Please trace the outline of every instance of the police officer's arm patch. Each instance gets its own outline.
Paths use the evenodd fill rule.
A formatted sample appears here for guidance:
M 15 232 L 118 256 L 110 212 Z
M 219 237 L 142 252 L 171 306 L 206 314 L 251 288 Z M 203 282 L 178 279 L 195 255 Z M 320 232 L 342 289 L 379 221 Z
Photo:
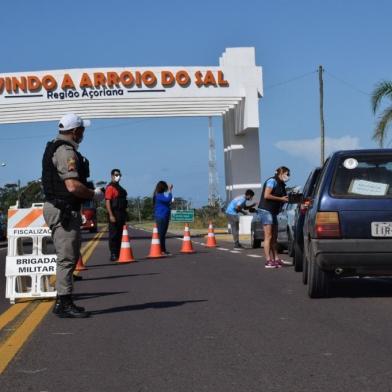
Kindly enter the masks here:
M 72 172 L 77 170 L 76 159 L 73 157 L 69 157 L 67 160 L 67 166 L 68 172 Z

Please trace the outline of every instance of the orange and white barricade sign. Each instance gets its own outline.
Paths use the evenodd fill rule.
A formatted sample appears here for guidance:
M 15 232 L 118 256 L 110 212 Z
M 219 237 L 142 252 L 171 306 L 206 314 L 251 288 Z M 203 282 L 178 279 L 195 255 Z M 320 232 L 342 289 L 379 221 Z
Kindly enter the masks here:
M 15 303 L 15 300 L 19 298 L 36 298 L 55 297 L 56 293 L 55 288 L 51 285 L 51 281 L 50 277 L 56 274 L 56 260 L 57 258 L 51 237 L 51 232 L 44 221 L 43 214 L 43 203 L 33 204 L 31 208 L 10 208 L 8 212 L 8 222 L 7 226 L 8 246 L 5 271 L 6 279 L 6 298 L 9 298 L 11 303 Z

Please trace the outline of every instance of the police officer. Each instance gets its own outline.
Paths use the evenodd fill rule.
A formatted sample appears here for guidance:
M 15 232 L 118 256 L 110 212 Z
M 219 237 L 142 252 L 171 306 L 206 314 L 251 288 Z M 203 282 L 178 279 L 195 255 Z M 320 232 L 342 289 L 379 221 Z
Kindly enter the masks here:
M 105 193 L 105 201 L 109 222 L 109 240 L 110 260 L 114 261 L 118 260 L 121 246 L 122 235 L 122 231 L 127 219 L 127 192 L 119 183 L 121 179 L 121 173 L 119 169 L 113 169 L 111 172 L 111 182 L 107 187 Z
M 58 125 L 59 133 L 56 139 L 47 143 L 42 162 L 42 181 L 45 197 L 45 202 L 43 212 L 45 220 L 52 232 L 52 236 L 57 255 L 56 283 L 57 297 L 53 313 L 62 318 L 81 318 L 88 317 L 89 313 L 82 308 L 75 305 L 72 298 L 73 284 L 73 272 L 80 255 L 81 240 L 80 227 L 82 221 L 80 212 L 82 201 L 87 200 L 102 200 L 104 195 L 101 189 L 89 189 L 86 184 L 89 173 L 88 161 L 78 152 L 78 148 L 83 138 L 85 127 L 90 125 L 89 120 L 83 120 L 75 114 L 70 113 L 63 116 Z

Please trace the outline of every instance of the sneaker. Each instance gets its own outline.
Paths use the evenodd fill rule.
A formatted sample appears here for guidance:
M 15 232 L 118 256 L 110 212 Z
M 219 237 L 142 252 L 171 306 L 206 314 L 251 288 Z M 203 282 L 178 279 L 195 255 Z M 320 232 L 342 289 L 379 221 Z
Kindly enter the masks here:
M 118 259 L 117 255 L 115 254 L 111 254 L 110 259 L 110 261 L 117 261 Z
M 290 261 L 282 259 L 278 258 L 280 259 L 275 259 L 275 262 L 279 263 L 278 264 L 282 266 L 289 265 L 293 265 L 292 261 Z
M 239 243 L 237 243 L 235 244 L 233 249 L 236 250 L 241 250 L 245 248 Z
M 265 268 L 272 269 L 277 268 L 281 268 L 272 260 L 267 260 L 265 264 Z
M 279 261 L 281 260 L 271 260 L 273 264 L 274 263 L 276 266 L 276 268 L 282 268 L 283 266 L 283 264 Z

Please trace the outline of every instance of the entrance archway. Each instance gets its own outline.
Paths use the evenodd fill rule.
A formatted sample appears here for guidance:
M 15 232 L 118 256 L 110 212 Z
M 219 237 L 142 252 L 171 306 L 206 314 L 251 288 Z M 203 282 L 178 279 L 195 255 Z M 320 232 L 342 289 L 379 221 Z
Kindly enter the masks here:
M 255 48 L 227 48 L 219 60 L 219 66 L 185 67 L 144 67 L 75 69 L 48 71 L 13 73 L 0 75 L 0 124 L 45 121 L 57 121 L 64 113 L 74 112 L 86 118 L 175 117 L 204 116 L 223 116 L 223 130 L 226 194 L 228 200 L 249 188 L 260 191 L 259 116 L 258 101 L 262 94 L 262 69 L 255 64 Z

